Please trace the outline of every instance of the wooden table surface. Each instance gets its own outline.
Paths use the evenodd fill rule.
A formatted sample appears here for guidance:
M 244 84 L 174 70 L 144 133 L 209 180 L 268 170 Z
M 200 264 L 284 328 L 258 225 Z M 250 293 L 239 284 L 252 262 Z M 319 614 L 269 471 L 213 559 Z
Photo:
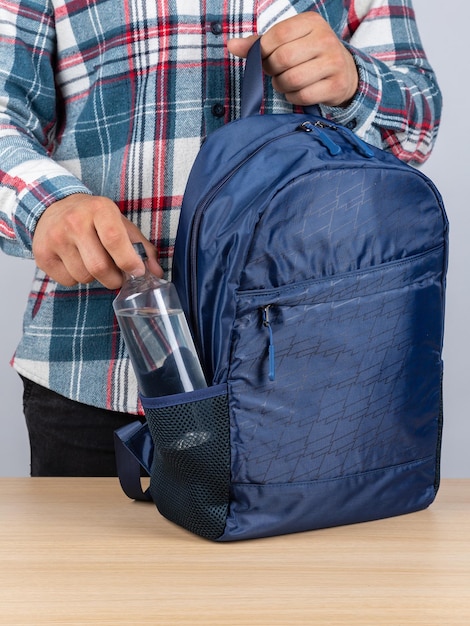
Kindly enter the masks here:
M 131 502 L 122 493 L 116 478 L 4 478 L 0 480 L 0 624 L 4 626 L 81 625 L 106 626 L 135 625 L 248 626 L 338 625 L 359 626 L 435 626 L 470 625 L 470 480 L 444 480 L 435 503 L 425 511 L 387 520 L 279 537 L 218 545 L 196 537 L 163 519 L 152 504 Z

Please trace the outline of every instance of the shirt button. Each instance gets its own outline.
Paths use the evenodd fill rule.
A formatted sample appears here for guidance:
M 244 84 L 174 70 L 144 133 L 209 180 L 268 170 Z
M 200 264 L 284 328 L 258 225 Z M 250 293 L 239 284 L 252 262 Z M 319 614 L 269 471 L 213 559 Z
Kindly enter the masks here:
M 212 113 L 215 117 L 220 118 L 224 116 L 225 114 L 225 106 L 220 103 L 217 103 L 213 105 L 211 109 Z
M 216 21 L 212 22 L 211 21 L 210 28 L 212 34 L 217 35 L 221 35 L 223 31 L 222 25 L 220 22 Z
M 352 130 L 357 127 L 357 123 L 356 119 L 352 119 L 354 120 L 351 120 L 345 124 L 346 128 Z

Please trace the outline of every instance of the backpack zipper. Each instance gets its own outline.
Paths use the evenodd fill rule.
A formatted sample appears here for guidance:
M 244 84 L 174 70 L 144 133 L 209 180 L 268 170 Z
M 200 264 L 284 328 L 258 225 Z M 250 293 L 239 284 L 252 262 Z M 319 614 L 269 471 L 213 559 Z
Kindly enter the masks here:
M 329 152 L 332 156 L 336 156 L 342 152 L 341 147 L 332 141 L 328 136 L 322 129 L 326 127 L 330 128 L 331 127 L 317 122 L 313 123 L 309 121 L 305 121 L 299 125 L 297 129 L 309 133 L 314 133 L 317 137 L 322 145 L 327 148 Z
M 269 314 L 269 310 L 272 305 L 269 304 L 261 307 L 262 315 L 262 322 L 264 327 L 268 329 L 269 336 L 268 353 L 269 368 L 268 373 L 268 377 L 270 381 L 275 381 L 275 354 L 273 336 L 272 326 L 270 320 Z
M 321 133 L 320 129 L 328 128 L 328 129 L 336 131 L 343 135 L 358 151 L 361 155 L 367 158 L 372 158 L 375 156 L 371 147 L 365 142 L 358 137 L 349 128 L 342 126 L 337 126 L 322 119 L 323 120 L 318 120 L 314 123 L 307 121 L 303 122 L 300 126 L 299 129 L 309 132 L 316 131 Z M 327 136 L 324 132 L 323 135 Z

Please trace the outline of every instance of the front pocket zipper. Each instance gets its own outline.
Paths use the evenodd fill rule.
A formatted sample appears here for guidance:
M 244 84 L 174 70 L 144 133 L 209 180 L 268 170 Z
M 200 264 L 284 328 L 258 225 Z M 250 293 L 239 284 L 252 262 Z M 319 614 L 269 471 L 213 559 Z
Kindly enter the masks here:
M 275 381 L 275 354 L 272 327 L 269 316 L 269 310 L 272 305 L 267 305 L 261 308 L 262 314 L 262 322 L 264 327 L 268 329 L 269 337 L 268 354 L 269 368 L 268 377 L 270 381 Z

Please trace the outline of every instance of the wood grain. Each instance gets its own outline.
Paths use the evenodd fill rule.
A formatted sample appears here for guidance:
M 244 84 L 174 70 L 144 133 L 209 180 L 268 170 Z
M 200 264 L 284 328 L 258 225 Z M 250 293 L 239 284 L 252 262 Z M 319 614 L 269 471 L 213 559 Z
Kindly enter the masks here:
M 449 626 L 470 624 L 470 480 L 444 480 L 435 503 L 425 511 L 386 520 L 280 537 L 218 545 L 198 538 L 163 519 L 152 504 L 136 503 L 125 498 L 116 479 L 42 478 L 4 478 L 0 482 L 0 624 L 7 626 L 95 625 L 288 626 L 298 625 L 359 626 Z

